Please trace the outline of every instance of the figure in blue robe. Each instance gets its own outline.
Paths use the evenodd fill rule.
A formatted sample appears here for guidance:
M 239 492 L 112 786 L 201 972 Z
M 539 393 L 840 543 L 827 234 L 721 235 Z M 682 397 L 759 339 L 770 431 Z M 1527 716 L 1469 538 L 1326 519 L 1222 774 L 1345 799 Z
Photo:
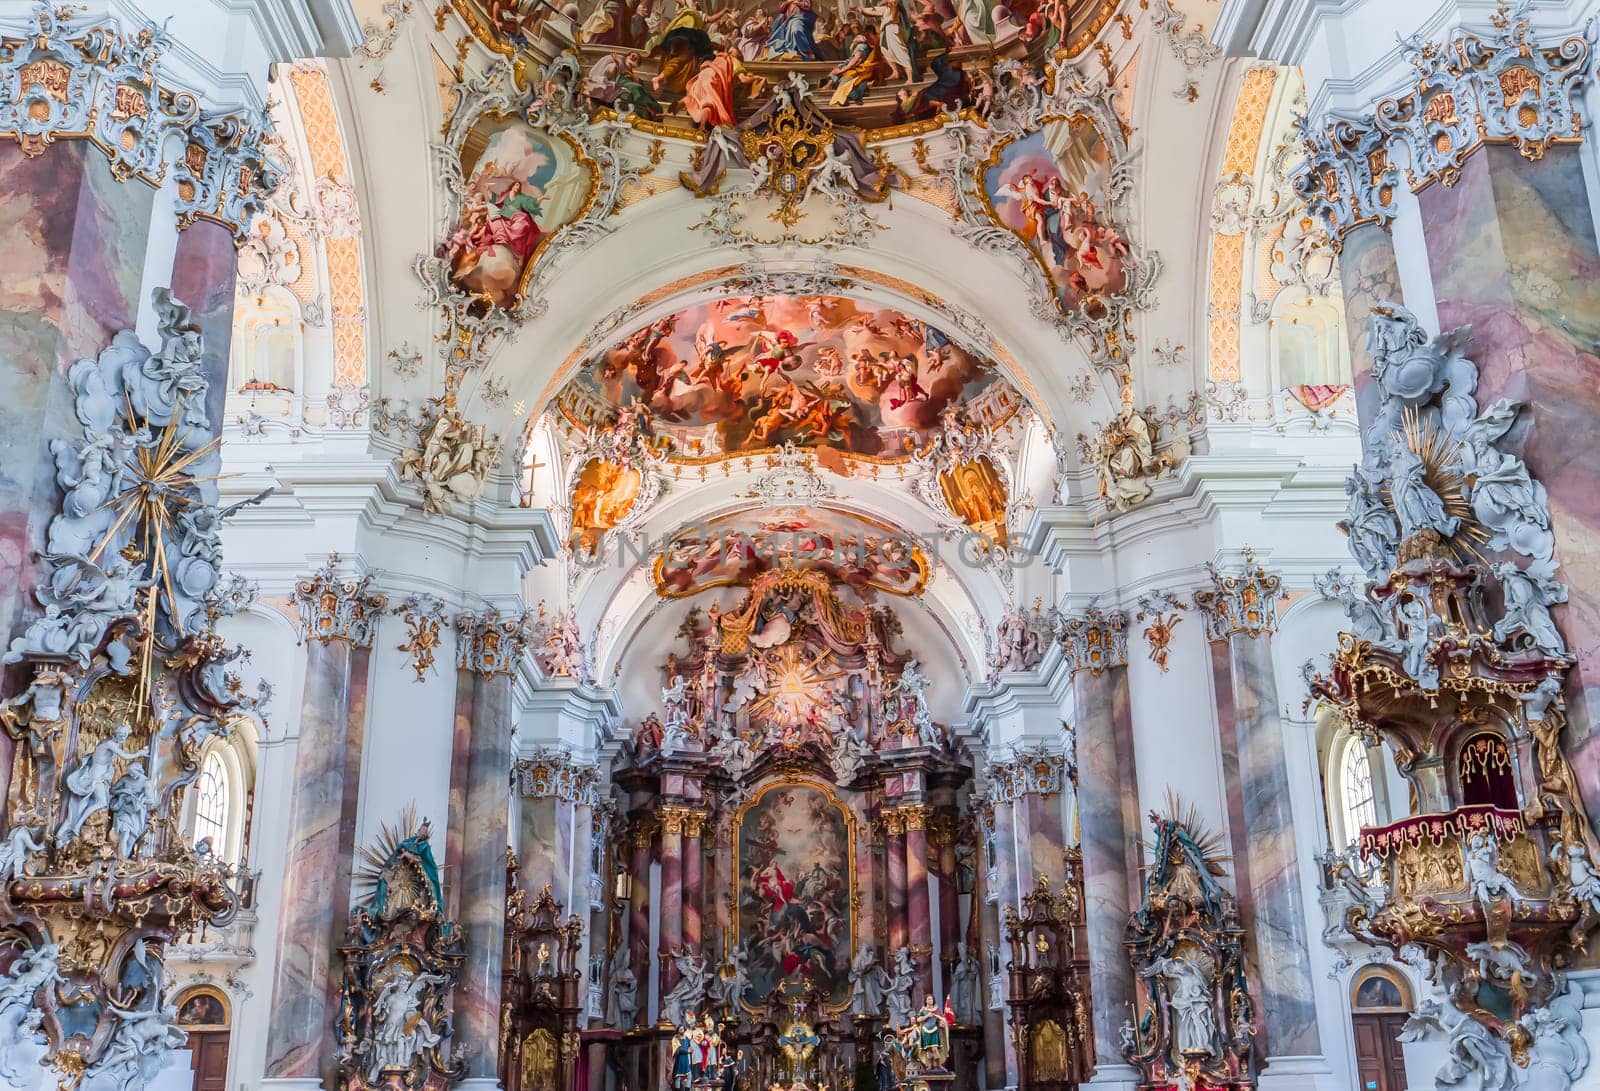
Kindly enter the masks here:
M 785 0 L 774 18 L 772 29 L 765 44 L 764 56 L 768 59 L 795 59 L 813 62 L 821 58 L 814 36 L 816 17 L 811 0 Z

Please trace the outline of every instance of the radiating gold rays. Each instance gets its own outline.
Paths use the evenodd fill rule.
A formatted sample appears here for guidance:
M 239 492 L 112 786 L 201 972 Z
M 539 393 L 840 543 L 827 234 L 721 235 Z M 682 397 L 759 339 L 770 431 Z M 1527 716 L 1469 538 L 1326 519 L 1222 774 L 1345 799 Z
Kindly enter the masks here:
M 1435 419 L 1423 420 L 1414 407 L 1402 410 L 1402 429 L 1407 446 L 1420 458 L 1424 467 L 1423 480 L 1442 500 L 1447 515 L 1460 521 L 1460 529 L 1449 541 L 1463 561 L 1486 562 L 1481 547 L 1486 545 L 1492 535 L 1477 521 L 1472 505 L 1466 495 L 1470 480 L 1459 468 L 1463 438 L 1445 433 Z

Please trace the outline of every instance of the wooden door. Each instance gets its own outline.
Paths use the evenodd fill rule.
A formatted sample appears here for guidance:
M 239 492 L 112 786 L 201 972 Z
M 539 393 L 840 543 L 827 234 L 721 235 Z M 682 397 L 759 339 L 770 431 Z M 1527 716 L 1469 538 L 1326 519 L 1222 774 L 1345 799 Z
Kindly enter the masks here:
M 192 1051 L 192 1067 L 194 1074 L 194 1091 L 226 1091 L 229 1044 L 229 1035 L 227 1031 L 190 1031 L 187 1047 Z
M 1403 1013 L 1359 1014 L 1352 1015 L 1358 1070 L 1358 1091 L 1407 1091 L 1402 1045 L 1397 1039 L 1408 1017 Z

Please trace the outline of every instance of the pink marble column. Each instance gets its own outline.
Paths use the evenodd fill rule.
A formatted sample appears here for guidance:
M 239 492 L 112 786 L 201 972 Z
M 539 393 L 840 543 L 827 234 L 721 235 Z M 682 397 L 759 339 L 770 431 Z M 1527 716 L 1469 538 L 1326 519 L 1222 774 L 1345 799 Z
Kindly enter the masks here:
M 474 714 L 469 757 L 465 815 L 468 834 L 463 853 L 461 878 L 461 919 L 467 953 L 459 985 L 454 992 L 454 1043 L 463 1049 L 469 1078 L 493 1078 L 497 1075 L 506 896 L 506 859 L 509 834 L 510 787 L 513 717 L 512 676 L 504 671 L 488 675 L 470 676 L 474 691 Z
M 887 902 L 889 929 L 889 942 L 886 960 L 892 964 L 894 952 L 910 943 L 908 909 L 905 820 L 903 813 L 896 808 L 885 810 L 884 819 L 887 835 L 886 842 Z
M 922 997 L 933 993 L 932 954 L 932 927 L 927 863 L 928 849 L 927 826 L 929 807 L 916 806 L 905 809 L 905 868 L 906 874 L 908 933 L 917 973 L 917 990 L 914 1000 L 919 1006 Z
M 1081 669 L 1072 679 L 1072 715 L 1078 770 L 1078 807 L 1090 960 L 1094 968 L 1093 1025 L 1098 1063 L 1117 1063 L 1121 1056 L 1118 1030 L 1133 1000 L 1132 972 L 1122 945 L 1128 914 L 1140 899 L 1140 819 L 1134 761 L 1127 670 L 1123 665 L 1096 673 Z
M 702 833 L 705 817 L 703 813 L 695 812 L 684 817 L 683 853 L 682 938 L 686 950 L 699 954 L 702 947 L 702 906 L 704 894 L 703 881 L 704 850 L 702 840 Z
M 631 855 L 628 939 L 630 956 L 641 999 L 636 1016 L 639 1025 L 646 1021 L 648 1005 L 645 1001 L 649 979 L 651 953 L 649 949 L 650 909 L 650 869 L 656 826 L 647 816 L 639 815 L 632 819 L 630 833 Z
M 682 807 L 662 807 L 660 921 L 659 930 L 662 959 L 660 992 L 663 999 L 679 979 L 671 957 L 683 948 L 683 843 L 684 813 Z
M 317 1078 L 332 1062 L 337 1045 L 333 1029 L 338 983 L 332 964 L 348 910 L 361 751 L 365 728 L 367 672 L 375 619 L 387 601 L 369 591 L 368 580 L 342 580 L 333 573 L 339 559 L 332 557 L 327 567 L 296 586 L 306 644 L 307 663 L 295 760 L 295 784 L 287 818 L 290 842 L 283 882 L 272 1003 L 267 1030 L 266 1076 L 273 1078 Z M 340 608 L 329 611 L 319 609 L 326 593 Z

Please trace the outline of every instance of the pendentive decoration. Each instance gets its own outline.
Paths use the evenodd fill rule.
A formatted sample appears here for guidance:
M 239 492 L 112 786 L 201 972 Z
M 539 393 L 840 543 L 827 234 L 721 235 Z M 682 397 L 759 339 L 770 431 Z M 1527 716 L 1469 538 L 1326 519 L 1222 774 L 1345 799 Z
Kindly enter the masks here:
M 386 1088 L 396 1091 L 442 1091 L 460 1080 L 465 1072 L 458 1047 L 451 1048 L 452 1027 L 447 998 L 457 981 L 465 955 L 463 936 L 446 914 L 439 871 L 430 843 L 431 823 L 408 812 L 397 827 L 384 826 L 375 846 L 362 849 L 363 866 L 356 879 L 366 894 L 352 911 L 340 951 L 344 968 L 340 989 L 338 1077 L 340 1091 Z
M 1171 800 L 1166 816 L 1150 813 L 1155 836 L 1141 906 L 1131 914 L 1124 942 L 1136 981 L 1136 1018 L 1122 1024 L 1123 1057 L 1141 1073 L 1144 1087 L 1213 1087 L 1222 1091 L 1238 1091 L 1256 1086 L 1255 1014 L 1246 974 L 1244 931 L 1235 897 L 1219 881 L 1226 873 L 1220 835 L 1202 832 L 1192 809 L 1181 815 Z
M 240 581 L 222 575 L 219 528 L 231 511 L 216 507 L 216 446 L 207 417 L 202 338 L 186 307 L 158 288 L 153 296 L 162 344 L 153 354 L 131 330 L 120 331 L 96 359 L 78 360 L 68 375 L 83 436 L 51 443 L 64 500 L 49 529 L 36 597 L 43 608 L 4 656 L 16 694 L 0 705 L 0 723 L 16 742 L 6 813 L 8 837 L 0 847 L 0 965 L 0 1023 L 15 1034 L 10 1059 L 31 1052 L 57 1072 L 64 1089 L 101 1074 L 135 1088 L 148 1083 L 185 1038 L 166 999 L 165 946 L 203 926 L 229 924 L 239 904 L 230 867 L 184 836 L 185 799 L 211 741 L 225 738 L 254 707 L 230 665 L 244 653 L 223 643 L 214 624 L 248 599 Z
M 1575 1081 L 1587 1065 L 1584 1053 L 1567 1048 L 1581 1025 L 1561 968 L 1600 920 L 1600 885 L 1594 877 L 1600 850 L 1560 739 L 1567 725 L 1562 692 L 1572 660 L 1550 610 L 1567 597 L 1556 568 L 1546 492 L 1519 457 L 1500 448 L 1522 406 L 1503 398 L 1479 409 L 1468 329 L 1428 338 L 1409 311 L 1391 303 L 1375 309 L 1369 331 L 1381 404 L 1364 437 L 1365 456 L 1347 485 L 1351 505 L 1342 526 L 1368 579 L 1360 589 L 1334 574 L 1320 585 L 1344 602 L 1351 621 L 1327 673 L 1312 679 L 1313 693 L 1361 737 L 1393 756 L 1415 799 L 1412 817 L 1360 831 L 1359 860 L 1332 861 L 1329 874 L 1352 894 L 1344 925 L 1359 940 L 1397 952 L 1414 947 L 1426 954 L 1438 983 L 1461 1014 L 1450 1030 L 1451 1061 L 1444 1071 L 1521 1072 L 1527 1065 Z

